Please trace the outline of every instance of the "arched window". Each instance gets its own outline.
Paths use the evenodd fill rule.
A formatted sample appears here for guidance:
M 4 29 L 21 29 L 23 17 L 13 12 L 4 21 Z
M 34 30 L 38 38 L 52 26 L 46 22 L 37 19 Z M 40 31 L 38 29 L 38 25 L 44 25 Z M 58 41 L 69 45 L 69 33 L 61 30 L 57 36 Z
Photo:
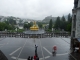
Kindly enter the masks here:
M 74 8 L 77 8 L 78 6 L 78 0 L 74 0 Z

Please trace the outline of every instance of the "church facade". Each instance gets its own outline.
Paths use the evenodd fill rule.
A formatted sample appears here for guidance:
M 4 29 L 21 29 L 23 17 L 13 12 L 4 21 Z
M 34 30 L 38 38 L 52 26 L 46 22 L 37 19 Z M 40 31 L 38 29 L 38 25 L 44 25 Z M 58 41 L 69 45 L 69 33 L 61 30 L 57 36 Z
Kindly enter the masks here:
M 71 37 L 71 51 L 74 52 L 76 47 L 78 47 L 79 49 L 79 50 L 76 51 L 80 52 L 80 6 L 80 0 L 74 0 L 74 8 L 72 10 L 72 24 Z
M 72 10 L 72 26 L 71 37 L 74 38 L 80 38 L 80 0 L 74 0 L 74 8 Z

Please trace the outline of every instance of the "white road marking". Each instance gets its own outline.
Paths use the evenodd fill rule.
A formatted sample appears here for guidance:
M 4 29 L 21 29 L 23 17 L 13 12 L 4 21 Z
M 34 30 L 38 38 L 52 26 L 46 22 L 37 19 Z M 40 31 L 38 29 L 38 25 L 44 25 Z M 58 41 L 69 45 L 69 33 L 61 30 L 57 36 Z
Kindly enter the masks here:
M 42 45 L 40 40 L 39 38 L 41 48 L 43 59 L 44 60 L 45 60 L 44 53 L 43 55 Z
M 17 58 L 12 56 L 12 57 L 10 58 L 15 59 Z
M 17 59 L 20 60 L 28 60 L 26 59 Z
M 8 55 L 13 55 L 15 53 L 22 48 L 20 47 Z
M 46 56 L 45 59 L 50 58 L 50 56 Z M 39 60 L 43 60 L 43 58 L 39 58 Z
M 45 59 L 50 58 L 50 56 L 46 56 Z
M 44 50 L 46 50 L 51 56 L 52 54 L 49 50 L 44 47 L 43 46 Z
M 18 58 L 18 60 L 28 60 L 26 59 Z M 16 60 L 16 57 L 12 56 L 11 58 Z M 50 56 L 46 56 L 45 59 L 50 58 Z M 39 58 L 39 60 L 43 60 L 43 58 Z
M 69 54 L 69 52 L 65 53 L 59 54 L 56 54 L 56 56 L 60 56 Z M 43 46 L 44 50 L 46 50 L 51 56 L 52 54 L 49 50 L 44 47 Z
M 18 60 L 19 57 L 23 49 L 27 42 L 27 39 L 23 46 L 19 54 L 16 59 L 17 60 Z
M 18 60 L 26 60 L 28 59 L 24 59 L 18 58 Z M 11 58 L 16 60 L 16 57 L 11 57 Z
M 61 54 L 56 54 L 56 56 L 59 56 L 68 54 L 70 53 L 65 53 Z

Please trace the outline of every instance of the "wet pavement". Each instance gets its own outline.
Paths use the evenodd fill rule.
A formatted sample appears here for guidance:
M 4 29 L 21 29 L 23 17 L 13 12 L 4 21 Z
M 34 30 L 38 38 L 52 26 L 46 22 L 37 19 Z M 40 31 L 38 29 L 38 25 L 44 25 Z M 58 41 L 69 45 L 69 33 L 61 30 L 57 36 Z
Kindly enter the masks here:
M 27 57 L 30 56 L 34 56 L 35 52 L 35 44 L 39 45 L 38 46 L 38 50 L 37 50 L 39 58 L 41 59 L 39 60 L 75 60 L 75 58 L 70 55 L 70 38 L 60 38 L 62 37 L 58 38 L 55 37 L 51 38 L 36 38 L 35 40 L 31 38 L 10 38 L 6 37 L 8 38 L 0 38 L 1 42 L 0 40 L 0 49 L 6 56 L 9 60 L 27 60 Z M 56 56 L 53 56 L 52 53 L 52 48 L 55 44 L 57 47 L 57 51 Z

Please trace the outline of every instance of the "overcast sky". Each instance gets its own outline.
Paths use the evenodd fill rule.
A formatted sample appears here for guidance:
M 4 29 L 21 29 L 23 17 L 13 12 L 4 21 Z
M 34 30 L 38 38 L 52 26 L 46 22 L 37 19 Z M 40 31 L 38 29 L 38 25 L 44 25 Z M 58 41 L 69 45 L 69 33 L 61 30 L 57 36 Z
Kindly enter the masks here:
M 73 4 L 74 0 L 0 0 L 0 15 L 7 16 L 12 16 L 24 18 L 28 18 L 38 20 L 36 19 L 41 20 L 43 19 L 47 16 L 53 15 L 51 16 L 55 17 L 65 15 L 69 14 L 67 13 L 72 13 Z

